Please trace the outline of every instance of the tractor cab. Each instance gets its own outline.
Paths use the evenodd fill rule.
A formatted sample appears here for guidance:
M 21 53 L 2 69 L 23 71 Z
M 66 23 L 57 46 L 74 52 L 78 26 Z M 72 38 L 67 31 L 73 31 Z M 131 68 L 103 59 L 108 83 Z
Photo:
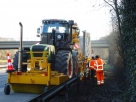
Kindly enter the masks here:
M 37 36 L 40 37 L 41 37 L 40 45 L 41 44 L 47 44 L 54 45 L 56 49 L 57 48 L 60 48 L 65 46 L 68 47 L 70 46 L 72 33 L 72 26 L 74 23 L 74 21 L 70 20 L 68 23 L 66 20 L 56 19 L 44 19 L 46 20 L 42 20 L 42 25 L 41 27 L 37 29 Z
M 53 28 L 54 29 L 56 33 L 64 33 L 68 34 L 69 32 L 69 26 L 67 21 L 54 21 L 56 20 L 52 21 L 49 21 L 43 20 L 42 33 L 46 33 L 44 34 L 48 33 L 52 33 Z

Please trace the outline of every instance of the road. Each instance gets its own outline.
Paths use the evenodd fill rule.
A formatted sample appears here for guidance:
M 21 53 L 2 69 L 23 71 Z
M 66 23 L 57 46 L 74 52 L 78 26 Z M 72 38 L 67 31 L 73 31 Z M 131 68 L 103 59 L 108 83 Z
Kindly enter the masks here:
M 15 93 L 11 91 L 10 95 L 5 95 L 4 92 L 4 87 L 7 77 L 6 68 L 0 68 L 0 102 L 27 102 L 35 97 L 39 95 L 40 94 L 34 94 L 20 93 Z
M 0 65 L 0 68 L 6 68 L 8 66 L 6 65 Z

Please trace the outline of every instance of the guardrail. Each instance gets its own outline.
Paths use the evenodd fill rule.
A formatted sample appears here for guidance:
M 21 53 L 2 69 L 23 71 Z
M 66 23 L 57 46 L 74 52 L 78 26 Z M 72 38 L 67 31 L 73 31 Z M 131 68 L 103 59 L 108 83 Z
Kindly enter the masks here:
M 65 90 L 65 102 L 68 102 L 68 94 L 70 85 L 76 82 L 77 86 L 77 92 L 79 92 L 79 85 L 80 77 L 83 75 L 81 73 L 79 74 L 74 77 L 69 79 L 57 86 L 56 86 L 42 94 L 35 98 L 27 102 L 48 102 L 53 99 L 57 94 L 58 96 L 58 92 L 59 93 L 64 90 Z M 89 72 L 84 71 L 83 73 L 84 75 L 84 84 L 86 84 L 86 79 L 89 79 L 90 81 L 90 69 Z M 88 77 L 86 77 L 86 75 L 88 72 Z
M 18 41 L 5 41 L 7 42 L 3 41 L 0 41 L 0 49 L 18 49 L 19 47 L 20 42 Z M 22 43 L 24 44 L 21 46 L 26 47 L 30 47 L 35 44 L 40 42 L 38 41 L 23 41 Z
M 0 49 L 18 49 L 19 45 L 19 41 L 0 41 Z M 91 47 L 94 48 L 108 48 L 109 46 L 109 44 L 105 42 L 100 41 L 102 42 L 98 41 L 99 42 L 94 41 L 91 41 Z M 34 44 L 39 43 L 39 41 L 23 41 L 23 47 L 29 47 Z
M 6 41 L 4 42 L 13 41 L 20 41 L 20 38 L 0 38 L 0 41 Z M 23 41 L 40 41 L 40 38 L 36 37 L 34 38 L 23 38 Z
M 66 81 L 57 86 L 54 87 L 46 92 L 35 98 L 27 102 L 48 102 L 49 101 L 55 96 L 62 91 L 65 90 L 65 102 L 68 102 L 68 89 L 71 84 L 75 82 L 77 82 L 77 91 L 79 91 L 79 85 L 80 75 L 78 75 L 74 77 L 70 79 L 69 79 Z

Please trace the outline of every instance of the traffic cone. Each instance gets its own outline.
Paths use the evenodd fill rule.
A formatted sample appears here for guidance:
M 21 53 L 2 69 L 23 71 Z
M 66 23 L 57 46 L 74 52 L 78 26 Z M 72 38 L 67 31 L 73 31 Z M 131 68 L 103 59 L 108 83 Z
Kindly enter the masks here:
M 7 72 L 12 72 L 16 70 L 14 69 L 12 64 L 11 61 L 9 53 L 7 53 L 7 55 L 8 67 Z

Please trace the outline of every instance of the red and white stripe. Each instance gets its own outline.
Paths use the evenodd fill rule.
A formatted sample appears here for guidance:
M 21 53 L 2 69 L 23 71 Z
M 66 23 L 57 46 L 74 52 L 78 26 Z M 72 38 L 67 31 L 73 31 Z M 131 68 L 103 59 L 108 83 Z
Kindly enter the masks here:
M 78 49 L 79 47 L 78 43 L 77 45 L 76 43 L 74 46 L 74 49 Z

